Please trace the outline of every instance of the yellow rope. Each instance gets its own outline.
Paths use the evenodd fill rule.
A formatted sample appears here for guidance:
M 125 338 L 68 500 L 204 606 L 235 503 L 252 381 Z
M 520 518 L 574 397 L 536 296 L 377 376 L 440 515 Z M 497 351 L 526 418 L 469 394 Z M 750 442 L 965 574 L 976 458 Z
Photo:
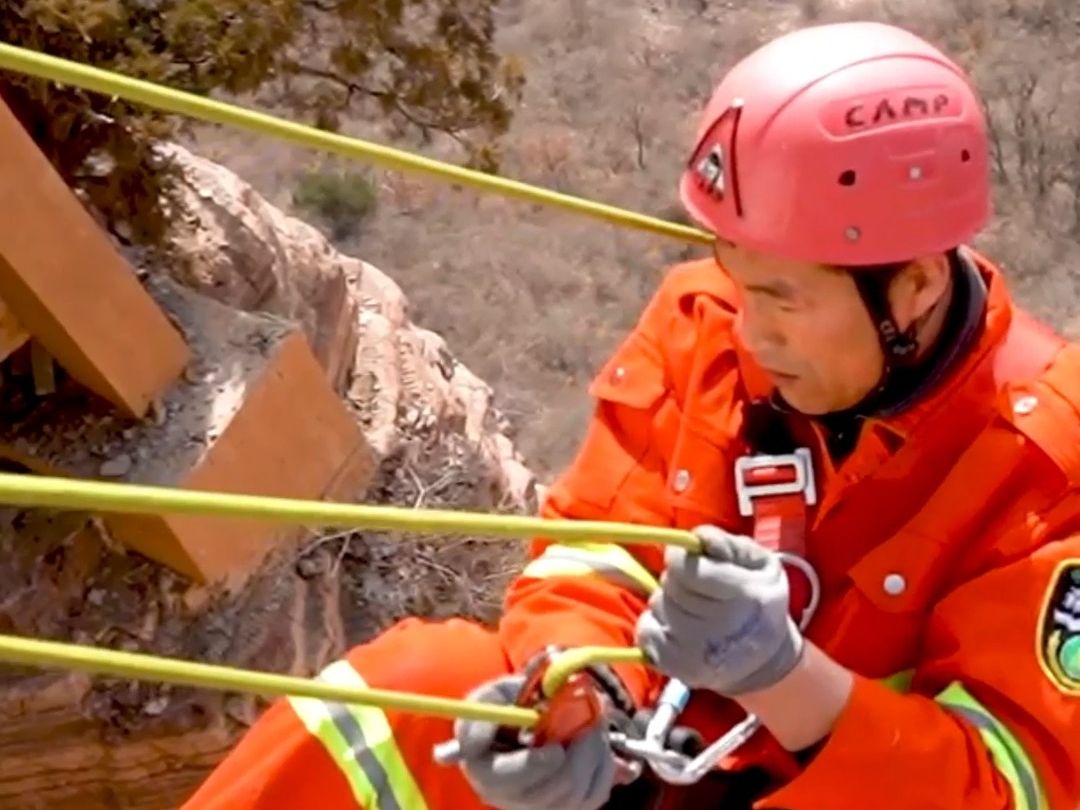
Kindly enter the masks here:
M 317 680 L 194 662 L 188 660 L 98 648 L 86 645 L 30 639 L 0 634 L 0 661 L 42 668 L 56 667 L 93 674 L 195 687 L 262 695 L 310 697 L 323 700 L 376 706 L 427 715 L 480 720 L 516 727 L 530 727 L 536 723 L 539 714 L 534 710 L 510 706 L 500 706 L 477 701 L 457 700 L 391 690 L 334 685 Z
M 602 521 L 554 520 L 537 517 L 477 513 L 461 511 L 379 506 L 230 493 L 0 472 L 0 503 L 33 507 L 160 515 L 174 513 L 282 521 L 296 525 L 459 534 L 525 539 L 539 537 L 569 541 L 596 541 L 673 545 L 696 551 L 701 543 L 693 533 L 679 529 Z
M 602 647 L 598 646 L 585 646 L 561 651 L 554 655 L 543 677 L 541 686 L 544 694 L 550 696 L 555 694 L 574 673 L 593 665 L 602 664 L 629 664 L 648 665 L 648 660 L 644 651 L 639 648 Z
M 447 181 L 567 210 L 608 221 L 620 226 L 634 228 L 693 242 L 710 244 L 714 238 L 706 231 L 490 174 L 419 156 L 405 151 L 318 129 L 252 110 L 4 43 L 0 43 L 0 68 L 112 96 L 167 112 L 177 113 L 209 122 L 229 125 L 351 158 L 365 160 L 392 168 L 423 172 Z

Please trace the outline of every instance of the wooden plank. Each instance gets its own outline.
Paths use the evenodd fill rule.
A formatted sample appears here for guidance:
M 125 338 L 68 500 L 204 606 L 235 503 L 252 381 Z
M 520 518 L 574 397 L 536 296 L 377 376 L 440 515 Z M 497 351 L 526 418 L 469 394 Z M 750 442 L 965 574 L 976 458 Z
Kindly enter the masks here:
M 0 222 L 0 296 L 23 326 L 71 376 L 130 415 L 142 417 L 150 405 L 182 372 L 191 355 L 183 338 L 138 281 L 132 268 L 52 167 L 7 106 L 0 102 Z
M 170 472 L 170 481 L 149 481 L 190 489 L 316 499 L 353 499 L 362 497 L 375 473 L 376 459 L 356 421 L 331 386 L 302 333 L 296 329 L 279 343 L 244 385 L 242 403 L 218 432 L 206 419 L 199 419 L 208 431 L 206 448 L 195 464 Z M 147 516 L 120 514 L 107 516 L 106 525 L 111 537 L 199 582 L 214 583 L 235 591 L 263 562 L 269 554 L 290 549 L 306 533 L 304 527 L 265 521 L 192 515 Z M 126 479 L 139 483 L 146 474 L 146 462 L 137 462 Z M 151 455 L 160 455 L 166 448 L 147 447 Z

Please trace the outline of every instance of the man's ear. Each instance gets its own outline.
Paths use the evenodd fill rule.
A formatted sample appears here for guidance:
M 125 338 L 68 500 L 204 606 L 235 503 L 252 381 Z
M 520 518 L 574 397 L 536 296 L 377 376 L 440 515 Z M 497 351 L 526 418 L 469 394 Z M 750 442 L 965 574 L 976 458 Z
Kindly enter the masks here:
M 924 320 L 935 310 L 935 306 L 946 299 L 951 289 L 951 269 L 948 257 L 943 253 L 914 259 L 895 275 L 889 289 L 889 297 L 893 314 L 900 329 L 905 330 L 914 322 Z

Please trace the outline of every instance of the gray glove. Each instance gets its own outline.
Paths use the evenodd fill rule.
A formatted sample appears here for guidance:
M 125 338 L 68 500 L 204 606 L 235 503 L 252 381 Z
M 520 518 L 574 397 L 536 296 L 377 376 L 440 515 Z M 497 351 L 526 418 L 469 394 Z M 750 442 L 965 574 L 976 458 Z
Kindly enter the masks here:
M 637 623 L 637 641 L 655 667 L 668 676 L 682 680 L 693 688 L 706 688 L 729 697 L 774 685 L 794 668 L 803 650 L 803 637 L 789 614 L 788 581 L 780 557 L 747 537 L 732 534 L 713 526 L 702 526 L 694 532 L 704 543 L 704 554 L 692 554 L 681 548 L 669 548 L 660 590 L 655 593 Z
M 616 762 L 603 727 L 599 726 L 567 746 L 555 743 L 533 748 L 521 748 L 502 752 L 491 750 L 498 727 L 493 723 L 471 720 L 458 720 L 455 724 L 455 737 L 459 744 L 464 775 L 483 803 L 504 810 L 596 810 L 608 800 L 615 780 Z M 467 699 L 507 705 L 515 701 L 524 681 L 524 675 L 512 675 L 487 682 L 469 694 Z

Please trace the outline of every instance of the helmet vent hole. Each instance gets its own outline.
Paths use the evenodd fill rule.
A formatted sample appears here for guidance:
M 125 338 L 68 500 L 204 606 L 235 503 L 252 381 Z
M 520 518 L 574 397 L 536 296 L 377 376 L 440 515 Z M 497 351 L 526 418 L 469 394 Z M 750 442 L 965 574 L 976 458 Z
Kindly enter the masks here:
M 838 179 L 840 185 L 848 187 L 855 185 L 857 177 L 856 171 L 848 169 L 841 173 Z
M 965 149 L 961 151 L 961 161 L 966 163 L 970 161 L 971 157 L 969 150 Z

